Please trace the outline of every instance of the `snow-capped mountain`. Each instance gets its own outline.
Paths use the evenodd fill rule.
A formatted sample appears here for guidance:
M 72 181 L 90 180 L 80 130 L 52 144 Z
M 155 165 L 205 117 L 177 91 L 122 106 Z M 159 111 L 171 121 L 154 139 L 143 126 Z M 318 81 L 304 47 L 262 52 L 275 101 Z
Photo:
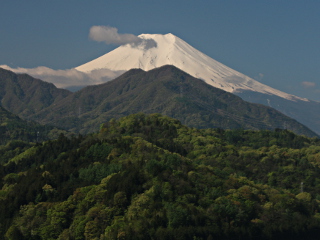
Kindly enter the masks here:
M 157 34 L 142 34 L 138 36 L 143 39 L 153 39 L 156 43 L 156 47 L 146 49 L 144 45 L 137 46 L 133 46 L 129 44 L 121 46 L 110 52 L 94 60 L 80 66 L 75 69 L 79 71 L 88 73 L 94 70 L 108 69 L 114 71 L 129 70 L 135 68 L 139 68 L 146 71 L 166 65 L 173 65 L 194 77 L 204 80 L 208 84 L 232 93 L 240 93 L 244 91 L 251 91 L 270 95 L 274 95 L 285 99 L 294 101 L 299 100 L 308 101 L 307 99 L 288 94 L 265 85 L 241 73 L 230 68 L 206 55 L 194 48 L 184 41 L 170 33 L 165 35 Z

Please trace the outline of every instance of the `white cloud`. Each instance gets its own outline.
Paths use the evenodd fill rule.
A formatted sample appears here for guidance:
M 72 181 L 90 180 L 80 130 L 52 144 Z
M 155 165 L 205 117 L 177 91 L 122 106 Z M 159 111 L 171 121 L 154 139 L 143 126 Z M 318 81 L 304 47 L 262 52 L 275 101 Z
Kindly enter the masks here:
M 59 88 L 67 88 L 77 86 L 83 86 L 94 85 L 106 82 L 111 80 L 122 74 L 125 71 L 114 71 L 106 69 L 96 70 L 92 71 L 91 73 L 87 73 L 81 72 L 75 69 L 60 70 L 56 70 L 41 66 L 34 68 L 12 68 L 6 65 L 0 65 L 0 68 L 3 68 L 12 71 L 16 73 L 25 73 L 31 76 L 42 80 L 48 82 L 52 83 Z
M 122 45 L 129 44 L 134 47 L 141 46 L 142 46 L 146 49 L 149 49 L 157 46 L 157 43 L 152 39 L 143 39 L 136 36 L 132 34 L 119 34 L 117 28 L 106 26 L 92 26 L 90 29 L 89 36 L 91 39 L 100 42 L 106 42 L 104 43 L 109 44 Z
M 312 82 L 304 81 L 300 83 L 302 84 L 301 85 L 306 88 L 309 88 L 317 86 L 316 85 L 316 83 Z

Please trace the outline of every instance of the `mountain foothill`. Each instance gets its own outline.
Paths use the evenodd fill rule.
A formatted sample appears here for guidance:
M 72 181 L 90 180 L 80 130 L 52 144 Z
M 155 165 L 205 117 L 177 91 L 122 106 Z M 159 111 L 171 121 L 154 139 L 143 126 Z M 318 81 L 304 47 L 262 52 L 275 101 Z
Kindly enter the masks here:
M 320 232 L 320 166 L 319 160 L 320 142 L 318 138 L 309 138 L 279 129 L 273 131 L 265 130 L 258 131 L 248 130 L 199 129 L 187 127 L 177 120 L 158 114 L 149 114 L 137 113 L 118 119 L 113 119 L 101 125 L 99 132 L 91 134 L 67 137 L 62 133 L 54 140 L 35 143 L 22 141 L 12 141 L 4 146 L 0 145 L 0 239 L 84 239 L 118 240 L 157 239 L 161 240 L 172 239 L 232 239 L 249 240 L 262 239 L 266 240 L 279 239 L 318 239 Z
M 239 97 L 211 86 L 200 80 L 195 78 L 175 67 L 170 65 L 166 65 L 146 72 L 140 69 L 132 69 L 113 80 L 104 84 L 89 86 L 73 93 L 63 89 L 58 89 L 52 84 L 31 77 L 25 74 L 18 74 L 2 69 L 0 71 L 0 83 L 3 87 L 0 92 L 0 99 L 2 107 L 24 119 L 31 120 L 44 124 L 52 125 L 69 131 L 85 133 L 97 131 L 101 124 L 113 118 L 118 119 L 124 116 L 138 112 L 151 113 L 158 113 L 178 119 L 187 126 L 198 128 L 247 129 L 280 129 L 285 128 L 298 134 L 302 134 L 312 137 L 318 135 L 298 122 L 271 108 L 258 104 L 246 102 Z

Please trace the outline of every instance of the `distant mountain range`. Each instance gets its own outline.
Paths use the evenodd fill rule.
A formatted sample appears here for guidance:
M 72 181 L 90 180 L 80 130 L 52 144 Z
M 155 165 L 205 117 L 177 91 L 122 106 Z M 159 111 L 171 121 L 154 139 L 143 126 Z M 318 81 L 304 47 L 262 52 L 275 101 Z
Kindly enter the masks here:
M 136 68 L 139 68 L 146 71 L 166 65 L 173 65 L 194 77 L 201 79 L 210 85 L 224 90 L 233 93 L 250 102 L 263 104 L 272 107 L 304 124 L 314 131 L 320 134 L 320 103 L 288 94 L 265 85 L 243 74 L 228 67 L 204 54 L 191 46 L 183 40 L 172 34 L 160 35 L 162 34 L 143 34 L 138 36 L 143 39 L 151 39 L 155 42 L 154 47 L 147 47 L 143 45 L 137 46 L 133 46 L 129 44 L 121 46 L 110 52 L 102 56 L 76 68 L 79 71 L 87 73 L 100 70 L 125 71 Z
M 63 89 L 58 89 L 53 85 L 31 77 L 27 75 L 18 75 L 6 70 L 0 70 L 0 82 L 4 87 L 0 94 L 0 100 L 3 107 L 24 118 L 34 120 L 41 123 L 50 124 L 69 130 L 83 132 L 90 132 L 98 130 L 99 125 L 111 119 L 122 117 L 136 112 L 153 113 L 160 113 L 178 119 L 184 124 L 192 127 L 203 128 L 216 128 L 233 129 L 237 128 L 250 129 L 265 129 L 286 128 L 300 134 L 308 136 L 317 136 L 314 132 L 298 122 L 271 108 L 262 105 L 249 103 L 232 94 L 213 87 L 200 80 L 195 78 L 173 66 L 169 65 L 146 72 L 140 69 L 130 70 L 114 80 L 104 84 L 86 87 L 77 92 L 73 93 Z

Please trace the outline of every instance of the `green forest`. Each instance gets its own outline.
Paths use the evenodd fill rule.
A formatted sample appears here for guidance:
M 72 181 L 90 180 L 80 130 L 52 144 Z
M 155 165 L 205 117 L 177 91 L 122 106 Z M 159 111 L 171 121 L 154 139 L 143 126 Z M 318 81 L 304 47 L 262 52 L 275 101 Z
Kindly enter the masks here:
M 54 140 L 19 137 L 0 142 L 0 239 L 80 239 L 190 239 L 195 240 L 226 239 L 318 239 L 320 232 L 320 139 L 310 138 L 282 129 L 254 131 L 250 130 L 197 129 L 182 125 L 180 121 L 158 114 L 148 114 L 139 113 L 124 117 L 119 120 L 112 119 L 101 125 L 99 132 L 86 135 L 72 135 L 54 130 L 59 136 Z

